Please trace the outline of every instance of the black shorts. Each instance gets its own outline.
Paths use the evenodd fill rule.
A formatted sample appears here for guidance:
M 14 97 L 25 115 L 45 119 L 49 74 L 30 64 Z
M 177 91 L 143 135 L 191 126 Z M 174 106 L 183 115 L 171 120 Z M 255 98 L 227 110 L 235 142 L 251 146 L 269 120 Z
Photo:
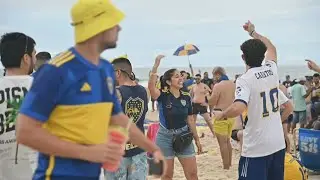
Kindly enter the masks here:
M 235 129 L 233 130 L 232 131 L 231 138 L 236 141 L 240 141 L 237 136 L 237 134 L 240 130 Z
M 203 106 L 199 103 L 192 103 L 193 110 L 193 114 L 195 115 L 199 114 L 203 114 L 207 113 L 207 107 L 205 106 Z

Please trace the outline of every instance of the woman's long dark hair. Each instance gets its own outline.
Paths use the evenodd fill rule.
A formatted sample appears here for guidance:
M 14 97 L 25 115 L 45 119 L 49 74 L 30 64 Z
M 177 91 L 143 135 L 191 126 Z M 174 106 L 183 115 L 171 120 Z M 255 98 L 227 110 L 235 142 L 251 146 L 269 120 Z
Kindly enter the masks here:
M 164 75 L 160 77 L 161 89 L 163 90 L 167 88 L 169 89 L 170 85 L 166 83 L 168 82 L 165 81 L 171 81 L 171 79 L 173 76 L 175 71 L 177 71 L 177 69 L 173 68 L 174 69 L 170 69 L 165 72 Z

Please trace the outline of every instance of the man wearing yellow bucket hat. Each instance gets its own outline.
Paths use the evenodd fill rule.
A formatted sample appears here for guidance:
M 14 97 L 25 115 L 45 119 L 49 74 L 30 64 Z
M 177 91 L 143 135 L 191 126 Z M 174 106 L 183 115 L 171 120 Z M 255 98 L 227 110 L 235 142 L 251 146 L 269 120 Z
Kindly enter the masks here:
M 83 180 L 87 179 L 98 180 L 101 170 L 101 163 L 107 163 L 113 165 L 119 164 L 124 153 L 123 144 L 107 141 L 108 129 L 109 125 L 127 126 L 129 122 L 128 116 L 124 115 L 116 95 L 115 86 L 115 76 L 113 66 L 107 61 L 102 59 L 100 55 L 105 49 L 115 48 L 120 28 L 119 23 L 124 17 L 123 13 L 111 4 L 109 0 L 78 0 L 71 10 L 72 22 L 75 33 L 75 46 L 61 53 L 39 69 L 34 78 L 33 84 L 23 102 L 17 121 L 17 138 L 18 142 L 39 151 L 38 165 L 33 178 L 35 180 Z M 158 147 L 146 138 L 133 122 L 129 129 L 130 142 L 154 154 L 156 160 L 162 160 L 163 156 Z

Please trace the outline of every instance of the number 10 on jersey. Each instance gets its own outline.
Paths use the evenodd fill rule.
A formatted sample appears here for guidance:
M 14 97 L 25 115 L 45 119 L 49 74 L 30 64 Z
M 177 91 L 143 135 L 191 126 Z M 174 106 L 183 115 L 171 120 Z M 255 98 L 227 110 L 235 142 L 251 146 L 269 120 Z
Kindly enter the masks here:
M 274 88 L 269 91 L 269 98 L 266 97 L 266 93 L 265 92 L 261 92 L 260 95 L 262 99 L 263 107 L 263 117 L 268 117 L 269 115 L 269 110 L 267 106 L 267 100 L 270 100 L 271 108 L 272 108 L 272 112 L 277 112 L 279 110 L 278 95 L 278 88 Z

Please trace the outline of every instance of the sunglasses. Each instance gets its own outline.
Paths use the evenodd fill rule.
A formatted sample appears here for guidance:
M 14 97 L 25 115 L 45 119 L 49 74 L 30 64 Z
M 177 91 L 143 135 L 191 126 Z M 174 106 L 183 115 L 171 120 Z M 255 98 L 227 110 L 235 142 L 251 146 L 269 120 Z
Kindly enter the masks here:
M 115 71 L 119 71 L 126 74 L 131 80 L 135 80 L 136 78 L 135 79 L 135 74 L 133 72 L 130 74 L 126 71 L 122 69 L 116 69 L 113 71 L 117 72 Z

